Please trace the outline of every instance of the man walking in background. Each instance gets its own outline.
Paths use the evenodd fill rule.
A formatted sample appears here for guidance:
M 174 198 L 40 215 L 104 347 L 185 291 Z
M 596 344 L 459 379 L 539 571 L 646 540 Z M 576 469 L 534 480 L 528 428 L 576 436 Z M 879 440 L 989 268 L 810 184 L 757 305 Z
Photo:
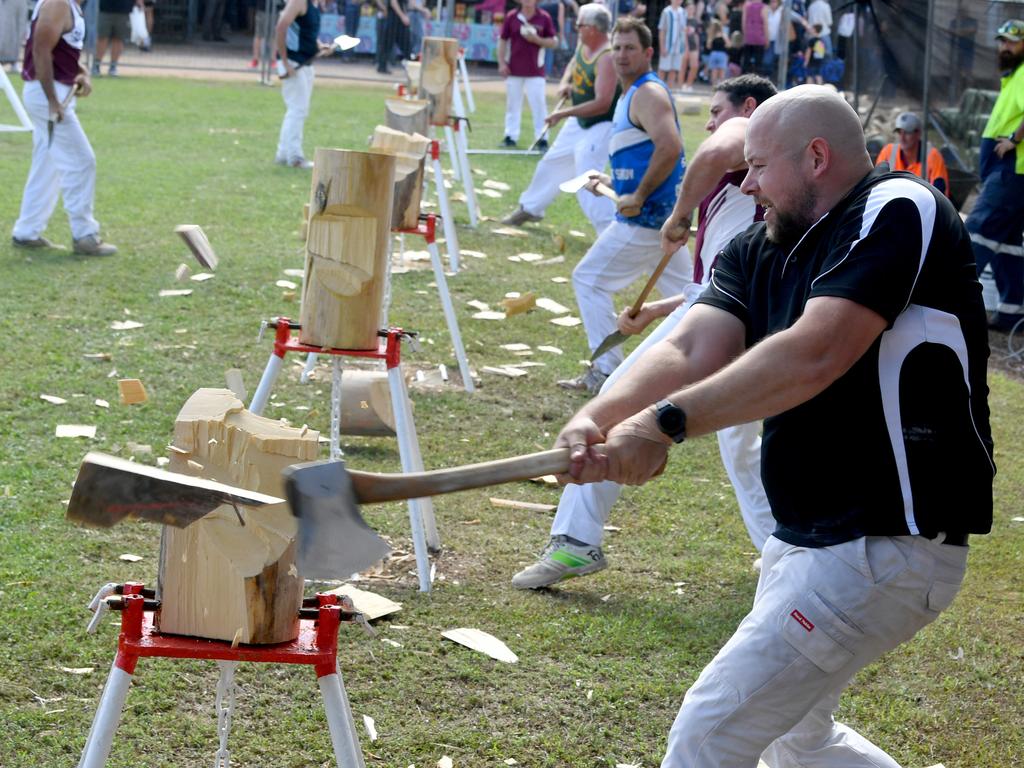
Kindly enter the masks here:
M 522 104 L 524 93 L 529 104 L 534 128 L 534 139 L 540 137 L 544 130 L 547 111 L 545 100 L 544 49 L 557 47 L 558 37 L 554 22 L 548 14 L 538 8 L 536 0 L 521 0 L 518 11 L 514 8 L 507 13 L 503 22 L 497 47 L 499 73 L 506 78 L 506 106 L 503 147 L 516 147 L 521 129 Z M 537 148 L 547 149 L 547 141 L 542 139 Z
M 93 216 L 96 169 L 95 155 L 75 113 L 77 96 L 87 96 L 91 90 L 90 77 L 80 61 L 85 35 L 85 21 L 77 0 L 40 0 L 33 12 L 25 53 L 22 75 L 24 80 L 23 101 L 33 125 L 33 145 L 32 160 L 22 199 L 21 210 L 12 232 L 12 245 L 21 248 L 58 248 L 43 235 L 60 195 L 69 218 L 75 254 L 101 256 L 117 253 L 117 247 L 100 240 L 98 223 Z
M 129 33 L 130 27 L 129 15 L 137 0 L 100 0 L 96 34 L 96 48 L 92 68 L 92 76 L 101 76 L 100 68 L 109 44 L 110 52 L 110 60 L 107 74 L 112 77 L 118 76 L 118 62 L 123 52 L 125 36 Z

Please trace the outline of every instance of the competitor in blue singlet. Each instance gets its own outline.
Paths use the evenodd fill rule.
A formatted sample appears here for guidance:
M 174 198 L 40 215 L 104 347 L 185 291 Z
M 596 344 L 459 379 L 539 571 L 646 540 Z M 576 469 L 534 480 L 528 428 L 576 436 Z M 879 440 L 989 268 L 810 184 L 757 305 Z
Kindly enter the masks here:
M 671 212 L 684 171 L 683 148 L 674 104 L 666 85 L 650 70 L 653 53 L 651 32 L 638 18 L 626 17 L 618 20 L 612 36 L 613 63 L 624 93 L 616 105 L 611 142 L 611 184 L 619 198 L 616 218 L 601 234 L 572 273 L 575 293 L 591 352 L 616 328 L 613 296 L 645 274 L 652 274 L 661 259 L 660 226 Z M 622 349 L 616 348 L 598 358 L 579 378 L 558 382 L 562 387 L 595 393 L 605 379 L 622 360 Z M 656 284 L 663 297 L 680 293 L 693 278 L 689 251 L 683 247 L 673 256 Z

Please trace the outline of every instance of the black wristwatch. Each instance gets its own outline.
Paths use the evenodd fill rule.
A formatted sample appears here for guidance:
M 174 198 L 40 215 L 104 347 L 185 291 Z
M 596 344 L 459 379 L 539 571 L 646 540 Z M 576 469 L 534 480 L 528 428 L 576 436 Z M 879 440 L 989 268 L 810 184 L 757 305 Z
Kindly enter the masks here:
M 682 443 L 686 438 L 686 414 L 683 409 L 664 398 L 655 404 L 657 424 L 661 432 L 668 436 L 676 443 Z
M 1020 141 L 1015 138 L 1015 133 L 1011 133 L 1007 138 L 1014 146 L 1020 145 Z

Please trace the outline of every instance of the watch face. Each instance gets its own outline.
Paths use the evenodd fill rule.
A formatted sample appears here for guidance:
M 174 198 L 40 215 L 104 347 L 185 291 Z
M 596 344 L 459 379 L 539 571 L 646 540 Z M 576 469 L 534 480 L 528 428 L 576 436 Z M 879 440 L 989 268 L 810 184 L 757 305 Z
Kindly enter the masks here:
M 675 406 L 670 406 L 660 412 L 658 418 L 659 426 L 665 434 L 673 435 L 679 432 L 685 426 L 685 422 L 682 410 Z

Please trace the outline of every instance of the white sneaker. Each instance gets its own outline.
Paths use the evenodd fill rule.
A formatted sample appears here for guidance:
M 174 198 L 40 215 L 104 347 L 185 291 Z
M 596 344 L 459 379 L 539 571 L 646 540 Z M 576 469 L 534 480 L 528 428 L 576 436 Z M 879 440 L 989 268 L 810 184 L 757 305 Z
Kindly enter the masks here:
M 596 572 L 607 567 L 607 562 L 599 546 L 573 544 L 565 535 L 553 536 L 536 563 L 515 574 L 512 579 L 512 586 L 518 589 L 536 589 L 546 587 L 563 580 Z

